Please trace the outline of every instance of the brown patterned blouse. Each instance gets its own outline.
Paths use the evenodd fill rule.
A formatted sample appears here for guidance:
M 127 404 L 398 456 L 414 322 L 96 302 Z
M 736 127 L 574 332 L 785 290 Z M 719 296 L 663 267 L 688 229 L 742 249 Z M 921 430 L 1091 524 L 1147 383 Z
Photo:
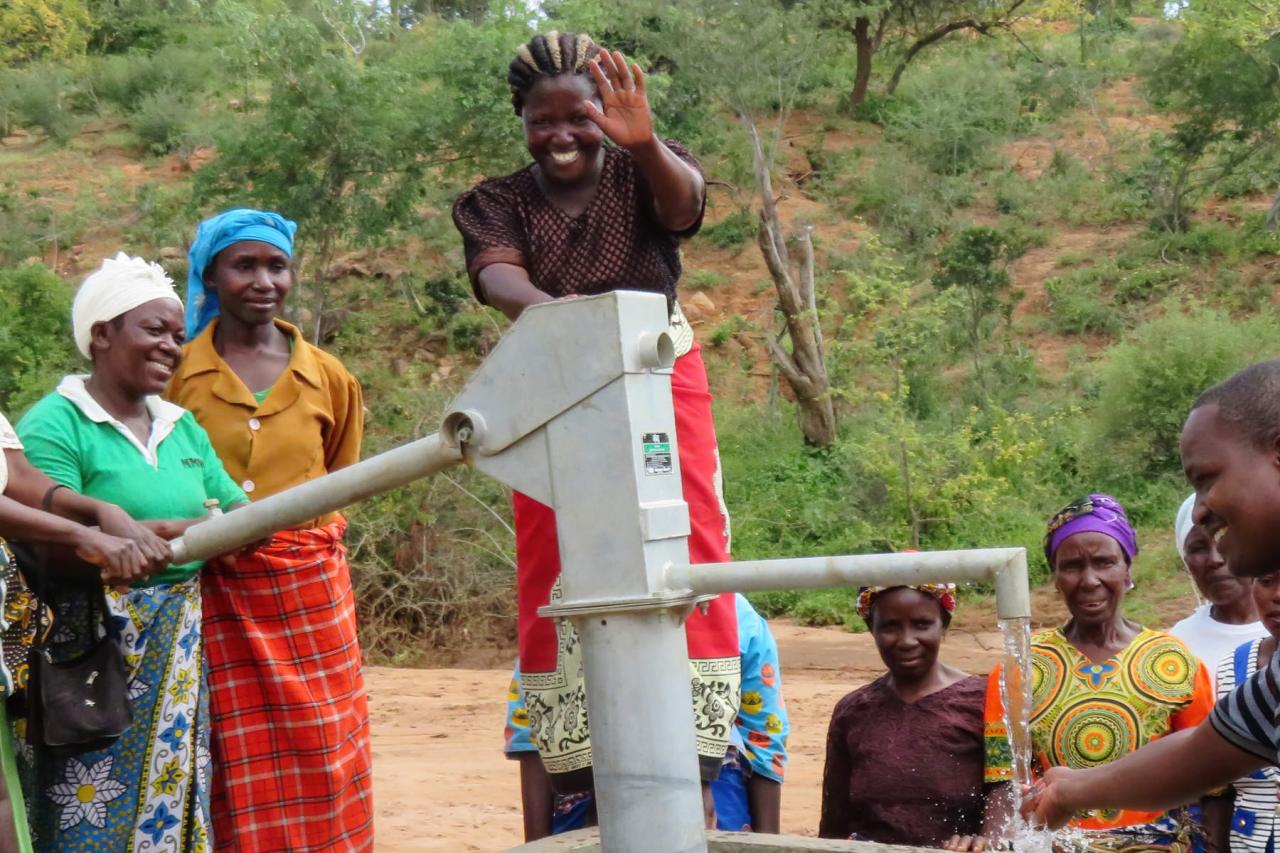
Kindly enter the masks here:
M 936 847 L 954 835 L 980 835 L 984 805 L 983 772 L 984 761 L 983 714 L 987 678 L 973 675 L 910 704 L 904 703 L 883 677 L 845 696 L 834 708 L 828 734 L 819 835 L 826 838 L 855 838 L 878 843 Z
M 657 221 L 649 188 L 629 153 L 607 144 L 599 184 L 591 201 L 581 215 L 573 218 L 550 202 L 536 181 L 532 164 L 508 176 L 488 179 L 461 195 L 454 204 L 453 219 L 464 240 L 467 269 L 478 300 L 485 301 L 477 280 L 481 269 L 502 262 L 523 267 L 536 287 L 551 296 L 592 295 L 623 289 L 660 292 L 673 303 L 681 270 L 679 241 L 699 231 L 702 215 L 688 228 L 678 233 L 667 230 Z M 677 142 L 663 140 L 669 148 L 701 174 L 700 163 Z

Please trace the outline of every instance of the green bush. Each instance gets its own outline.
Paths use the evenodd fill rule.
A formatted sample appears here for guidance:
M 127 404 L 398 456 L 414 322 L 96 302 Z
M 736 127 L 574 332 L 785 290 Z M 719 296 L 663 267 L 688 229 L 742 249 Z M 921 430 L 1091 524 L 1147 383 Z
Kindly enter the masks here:
M 748 327 L 746 321 L 739 315 L 735 314 L 717 326 L 710 339 L 710 344 L 715 347 L 722 347 L 732 338 Z
M 1236 198 L 1258 193 L 1274 194 L 1276 190 L 1276 175 L 1280 174 L 1280 144 L 1272 143 L 1253 157 L 1247 160 L 1234 171 L 1223 177 L 1216 186 L 1216 194 L 1224 198 Z
M 438 323 L 444 323 L 464 310 L 472 301 L 472 291 L 469 283 L 464 274 L 458 273 L 452 275 L 444 275 L 426 278 L 421 287 L 426 315 Z
M 0 409 L 13 419 L 54 387 L 60 377 L 82 363 L 73 345 L 67 326 L 71 300 L 70 288 L 42 264 L 31 263 L 17 268 L 0 269 L 0 366 Z
M 1117 304 L 1125 304 L 1148 301 L 1166 294 L 1182 280 L 1187 272 L 1186 268 L 1176 264 L 1153 266 L 1142 266 L 1130 271 L 1120 270 L 1120 275 L 1115 284 L 1114 297 Z
M 723 274 L 714 270 L 702 269 L 686 270 L 681 282 L 683 288 L 692 291 L 701 291 L 713 289 L 725 283 L 727 279 Z
M 703 227 L 699 233 L 700 238 L 720 248 L 740 250 L 755 239 L 759 224 L 759 217 L 748 207 L 741 207 L 717 222 Z
M 143 96 L 131 118 L 132 127 L 139 138 L 152 153 L 161 154 L 166 153 L 177 147 L 185 132 L 189 129 L 196 110 L 187 96 L 165 89 Z
M 941 174 L 958 174 L 970 171 L 990 157 L 997 141 L 1018 127 L 1020 120 L 1020 98 L 1008 69 L 985 58 L 965 58 L 937 62 L 915 71 L 906 80 L 898 93 L 898 99 L 886 116 L 885 139 L 902 145 L 929 170 Z
M 498 334 L 491 321 L 480 311 L 459 313 L 449 324 L 449 337 L 451 346 L 454 351 L 482 355 L 486 354 L 496 340 Z
M 0 97 L 19 124 L 40 129 L 51 139 L 61 144 L 66 143 L 74 133 L 77 123 L 75 118 L 66 107 L 65 97 L 69 87 L 69 75 L 61 69 L 53 66 L 32 66 L 20 71 L 9 73 L 3 79 L 4 92 Z
M 1023 109 L 1040 122 L 1050 121 L 1065 115 L 1079 106 L 1087 93 L 1101 84 L 1101 76 L 1096 68 L 1080 65 L 1077 58 L 1064 56 L 1061 51 L 1049 51 L 1036 62 L 1020 55 L 1014 74 L 1014 85 L 1021 98 Z
M 217 71 L 217 58 L 213 51 L 196 49 L 178 45 L 167 45 L 152 55 L 136 52 L 95 57 L 90 64 L 89 87 L 98 101 L 110 104 L 125 112 L 140 110 L 148 98 L 165 93 L 172 97 L 181 96 L 190 98 L 207 90 Z
M 868 630 L 866 624 L 857 613 L 857 589 L 818 589 L 756 593 L 748 596 L 754 607 L 765 617 L 789 616 L 801 625 L 812 626 L 840 626 L 851 632 L 860 633 Z
M 1013 170 L 1007 170 L 996 177 L 992 184 L 993 203 L 997 212 L 1001 214 L 1015 214 L 1037 209 L 1042 198 L 1034 183 L 1025 179 Z
M 1045 284 L 1051 321 L 1055 330 L 1062 334 L 1077 335 L 1092 333 L 1113 334 L 1120 328 L 1120 322 L 1115 310 L 1103 294 L 1100 276 L 1092 268 L 1071 272 L 1059 277 L 1047 280 Z
M 936 176 L 900 147 L 884 144 L 871 145 L 869 156 L 874 164 L 857 182 L 846 198 L 835 201 L 852 213 L 865 214 L 879 229 L 886 242 L 892 246 L 925 254 L 950 227 L 953 210 L 972 196 L 972 184 L 962 176 Z
M 1125 341 L 1108 349 L 1101 369 L 1098 398 L 1091 426 L 1097 447 L 1107 449 L 1093 457 L 1097 466 L 1111 472 L 1125 471 L 1134 479 L 1177 474 L 1180 470 L 1178 442 L 1181 428 L 1193 401 L 1202 391 L 1246 365 L 1280 354 L 1280 323 L 1269 313 L 1241 320 L 1210 309 L 1198 309 L 1183 313 L 1176 305 L 1167 315 L 1138 327 Z
M 135 187 L 129 208 L 133 215 L 123 224 L 129 243 L 154 249 L 170 246 L 183 246 L 191 237 L 192 222 L 198 218 L 200 214 L 189 209 L 189 188 L 183 185 L 171 185 L 155 182 L 146 182 Z M 185 277 L 185 268 L 180 272 Z

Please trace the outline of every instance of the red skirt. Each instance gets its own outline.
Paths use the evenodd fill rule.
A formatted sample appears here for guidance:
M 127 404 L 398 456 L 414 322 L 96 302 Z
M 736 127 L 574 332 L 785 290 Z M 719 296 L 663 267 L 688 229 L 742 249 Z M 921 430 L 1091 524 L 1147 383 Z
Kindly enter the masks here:
M 326 851 L 371 851 L 373 847 L 372 765 L 368 709 L 357 636 L 354 599 L 342 536 L 346 521 L 337 521 L 322 528 L 280 532 L 257 553 L 237 559 L 234 569 L 210 565 L 203 575 L 204 630 L 212 724 L 212 812 L 215 849 L 225 851 Z
M 559 595 L 560 562 L 554 510 L 518 492 L 514 494 L 518 585 L 518 616 L 521 687 L 529 713 L 531 734 L 558 791 L 580 790 L 589 785 L 590 751 L 579 645 L 571 625 L 538 616 L 537 609 Z M 719 462 L 709 388 L 698 345 L 676 360 L 672 382 L 676 434 L 684 498 L 689 507 L 691 526 L 689 547 L 691 563 L 727 562 L 728 520 L 718 488 Z M 722 595 L 712 602 L 705 615 L 695 611 L 686 622 L 700 762 L 706 778 L 715 779 L 728 743 L 728 725 L 736 716 L 740 683 L 740 658 L 733 595 Z M 643 695 L 644 685 L 637 685 L 637 695 Z

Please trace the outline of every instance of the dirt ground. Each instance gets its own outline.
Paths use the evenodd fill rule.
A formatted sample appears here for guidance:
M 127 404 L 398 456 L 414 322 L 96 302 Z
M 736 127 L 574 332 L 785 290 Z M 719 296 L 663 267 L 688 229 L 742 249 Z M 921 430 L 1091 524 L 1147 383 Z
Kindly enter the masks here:
M 371 668 L 366 671 L 371 696 L 378 850 L 382 853 L 417 851 L 501 851 L 522 842 L 518 781 L 515 766 L 502 758 L 501 747 L 506 691 L 511 669 L 446 669 L 424 670 Z M 828 628 L 804 628 L 779 619 L 770 623 L 779 642 L 786 702 L 791 717 L 790 762 L 783 792 L 782 831 L 806 835 L 816 835 L 825 734 L 831 710 L 841 695 L 877 676 L 883 669 L 870 637 Z M 999 657 L 1000 635 L 992 630 L 953 629 L 942 652 L 945 661 L 975 674 L 988 671 Z

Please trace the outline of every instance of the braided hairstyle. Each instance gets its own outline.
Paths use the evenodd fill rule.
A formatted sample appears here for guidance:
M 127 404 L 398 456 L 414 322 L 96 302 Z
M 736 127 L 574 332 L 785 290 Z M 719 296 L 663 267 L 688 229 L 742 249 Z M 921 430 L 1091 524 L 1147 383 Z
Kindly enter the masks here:
M 507 79 L 512 95 L 512 105 L 517 116 L 521 115 L 526 95 L 539 80 L 567 74 L 587 74 L 587 62 L 602 50 L 589 35 L 552 31 L 545 34 L 538 34 L 519 48 L 509 67 Z

